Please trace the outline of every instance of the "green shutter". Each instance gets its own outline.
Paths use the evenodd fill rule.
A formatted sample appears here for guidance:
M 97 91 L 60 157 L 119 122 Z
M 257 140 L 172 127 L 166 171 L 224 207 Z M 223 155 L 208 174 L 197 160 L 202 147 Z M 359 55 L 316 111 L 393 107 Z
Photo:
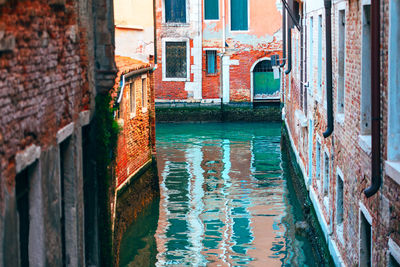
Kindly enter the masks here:
M 205 11 L 204 18 L 206 20 L 215 20 L 219 19 L 219 8 L 218 1 L 220 0 L 204 0 Z
M 231 30 L 248 30 L 248 0 L 231 0 Z

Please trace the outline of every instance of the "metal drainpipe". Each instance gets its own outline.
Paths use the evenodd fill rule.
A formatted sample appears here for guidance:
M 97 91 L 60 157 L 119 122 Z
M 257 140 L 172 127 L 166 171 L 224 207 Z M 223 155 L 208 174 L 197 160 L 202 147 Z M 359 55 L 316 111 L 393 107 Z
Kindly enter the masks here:
M 287 66 L 287 70 L 285 72 L 286 75 L 290 73 L 292 69 L 292 59 L 291 61 L 292 53 L 292 41 L 291 32 L 292 28 L 291 25 L 287 25 L 289 26 L 288 29 L 287 37 L 288 49 L 287 61 L 288 65 Z
M 371 28 L 371 100 L 371 167 L 371 184 L 364 192 L 367 198 L 371 197 L 379 190 L 381 183 L 381 170 L 380 172 L 381 164 L 380 137 L 380 0 L 371 0 L 371 10 L 370 14 Z
M 282 25 L 282 30 L 283 48 L 283 55 L 282 61 L 280 65 L 281 69 L 282 68 L 285 66 L 286 62 L 286 9 L 282 3 L 283 7 Z
M 325 24 L 326 52 L 326 89 L 327 111 L 327 129 L 323 134 L 324 138 L 329 137 L 332 133 L 334 128 L 333 124 L 333 120 L 332 87 L 332 57 L 331 24 L 331 0 L 324 0 L 325 14 Z

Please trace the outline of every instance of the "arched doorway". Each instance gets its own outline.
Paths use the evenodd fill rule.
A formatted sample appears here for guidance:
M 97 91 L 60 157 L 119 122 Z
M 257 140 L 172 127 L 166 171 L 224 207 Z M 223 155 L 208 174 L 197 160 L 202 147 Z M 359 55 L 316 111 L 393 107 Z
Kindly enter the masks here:
M 252 89 L 252 97 L 253 101 L 261 101 L 276 100 L 280 99 L 280 76 L 275 80 L 273 69 L 274 61 L 269 58 L 262 58 L 256 62 L 253 66 L 251 71 Z

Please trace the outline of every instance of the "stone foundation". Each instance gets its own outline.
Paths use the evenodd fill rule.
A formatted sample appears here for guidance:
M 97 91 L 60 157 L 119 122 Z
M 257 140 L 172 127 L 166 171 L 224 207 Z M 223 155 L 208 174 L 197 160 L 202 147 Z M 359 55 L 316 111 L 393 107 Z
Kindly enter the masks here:
M 168 102 L 170 103 L 156 103 L 156 122 L 164 122 L 195 121 L 195 122 L 202 121 L 206 122 L 213 121 L 267 121 L 276 122 L 281 121 L 281 110 L 280 103 L 266 103 L 263 105 L 254 106 L 253 103 L 236 103 L 224 104 L 214 103 L 210 104 L 204 103 Z

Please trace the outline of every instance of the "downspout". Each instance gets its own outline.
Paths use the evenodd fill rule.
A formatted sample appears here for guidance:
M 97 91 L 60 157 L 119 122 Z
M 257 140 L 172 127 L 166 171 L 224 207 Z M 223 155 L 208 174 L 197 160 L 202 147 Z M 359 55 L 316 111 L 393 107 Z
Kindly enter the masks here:
M 286 75 L 290 73 L 292 68 L 292 39 L 291 34 L 292 26 L 290 25 L 288 25 L 287 42 L 288 50 L 287 61 L 288 65 L 287 66 L 287 70 L 285 72 Z
M 332 83 L 332 57 L 331 24 L 331 4 L 332 6 L 331 0 L 324 0 L 325 12 L 325 27 L 326 49 L 326 89 L 327 111 L 327 129 L 323 134 L 324 138 L 329 137 L 332 133 L 334 128 L 333 123 L 333 116 Z
M 380 0 L 371 0 L 371 11 L 370 15 L 371 27 L 371 99 L 371 167 L 371 186 L 364 190 L 364 192 L 367 198 L 372 196 L 379 190 L 381 183 L 381 176 L 380 169 L 381 165 L 380 138 Z
M 153 36 L 154 34 L 153 38 L 154 46 L 153 44 L 154 54 L 154 64 L 157 64 L 157 40 L 156 19 L 156 0 L 153 0 Z
M 222 52 L 220 58 L 220 94 L 221 108 L 221 112 L 223 108 L 223 57 L 225 56 L 226 48 L 225 50 L 226 38 L 226 31 L 225 26 L 226 28 L 225 17 L 225 0 L 222 0 L 222 31 L 223 29 L 222 36 Z
M 286 9 L 283 5 L 282 25 L 282 31 L 283 49 L 283 56 L 282 61 L 280 65 L 281 69 L 282 68 L 285 66 L 286 62 Z

